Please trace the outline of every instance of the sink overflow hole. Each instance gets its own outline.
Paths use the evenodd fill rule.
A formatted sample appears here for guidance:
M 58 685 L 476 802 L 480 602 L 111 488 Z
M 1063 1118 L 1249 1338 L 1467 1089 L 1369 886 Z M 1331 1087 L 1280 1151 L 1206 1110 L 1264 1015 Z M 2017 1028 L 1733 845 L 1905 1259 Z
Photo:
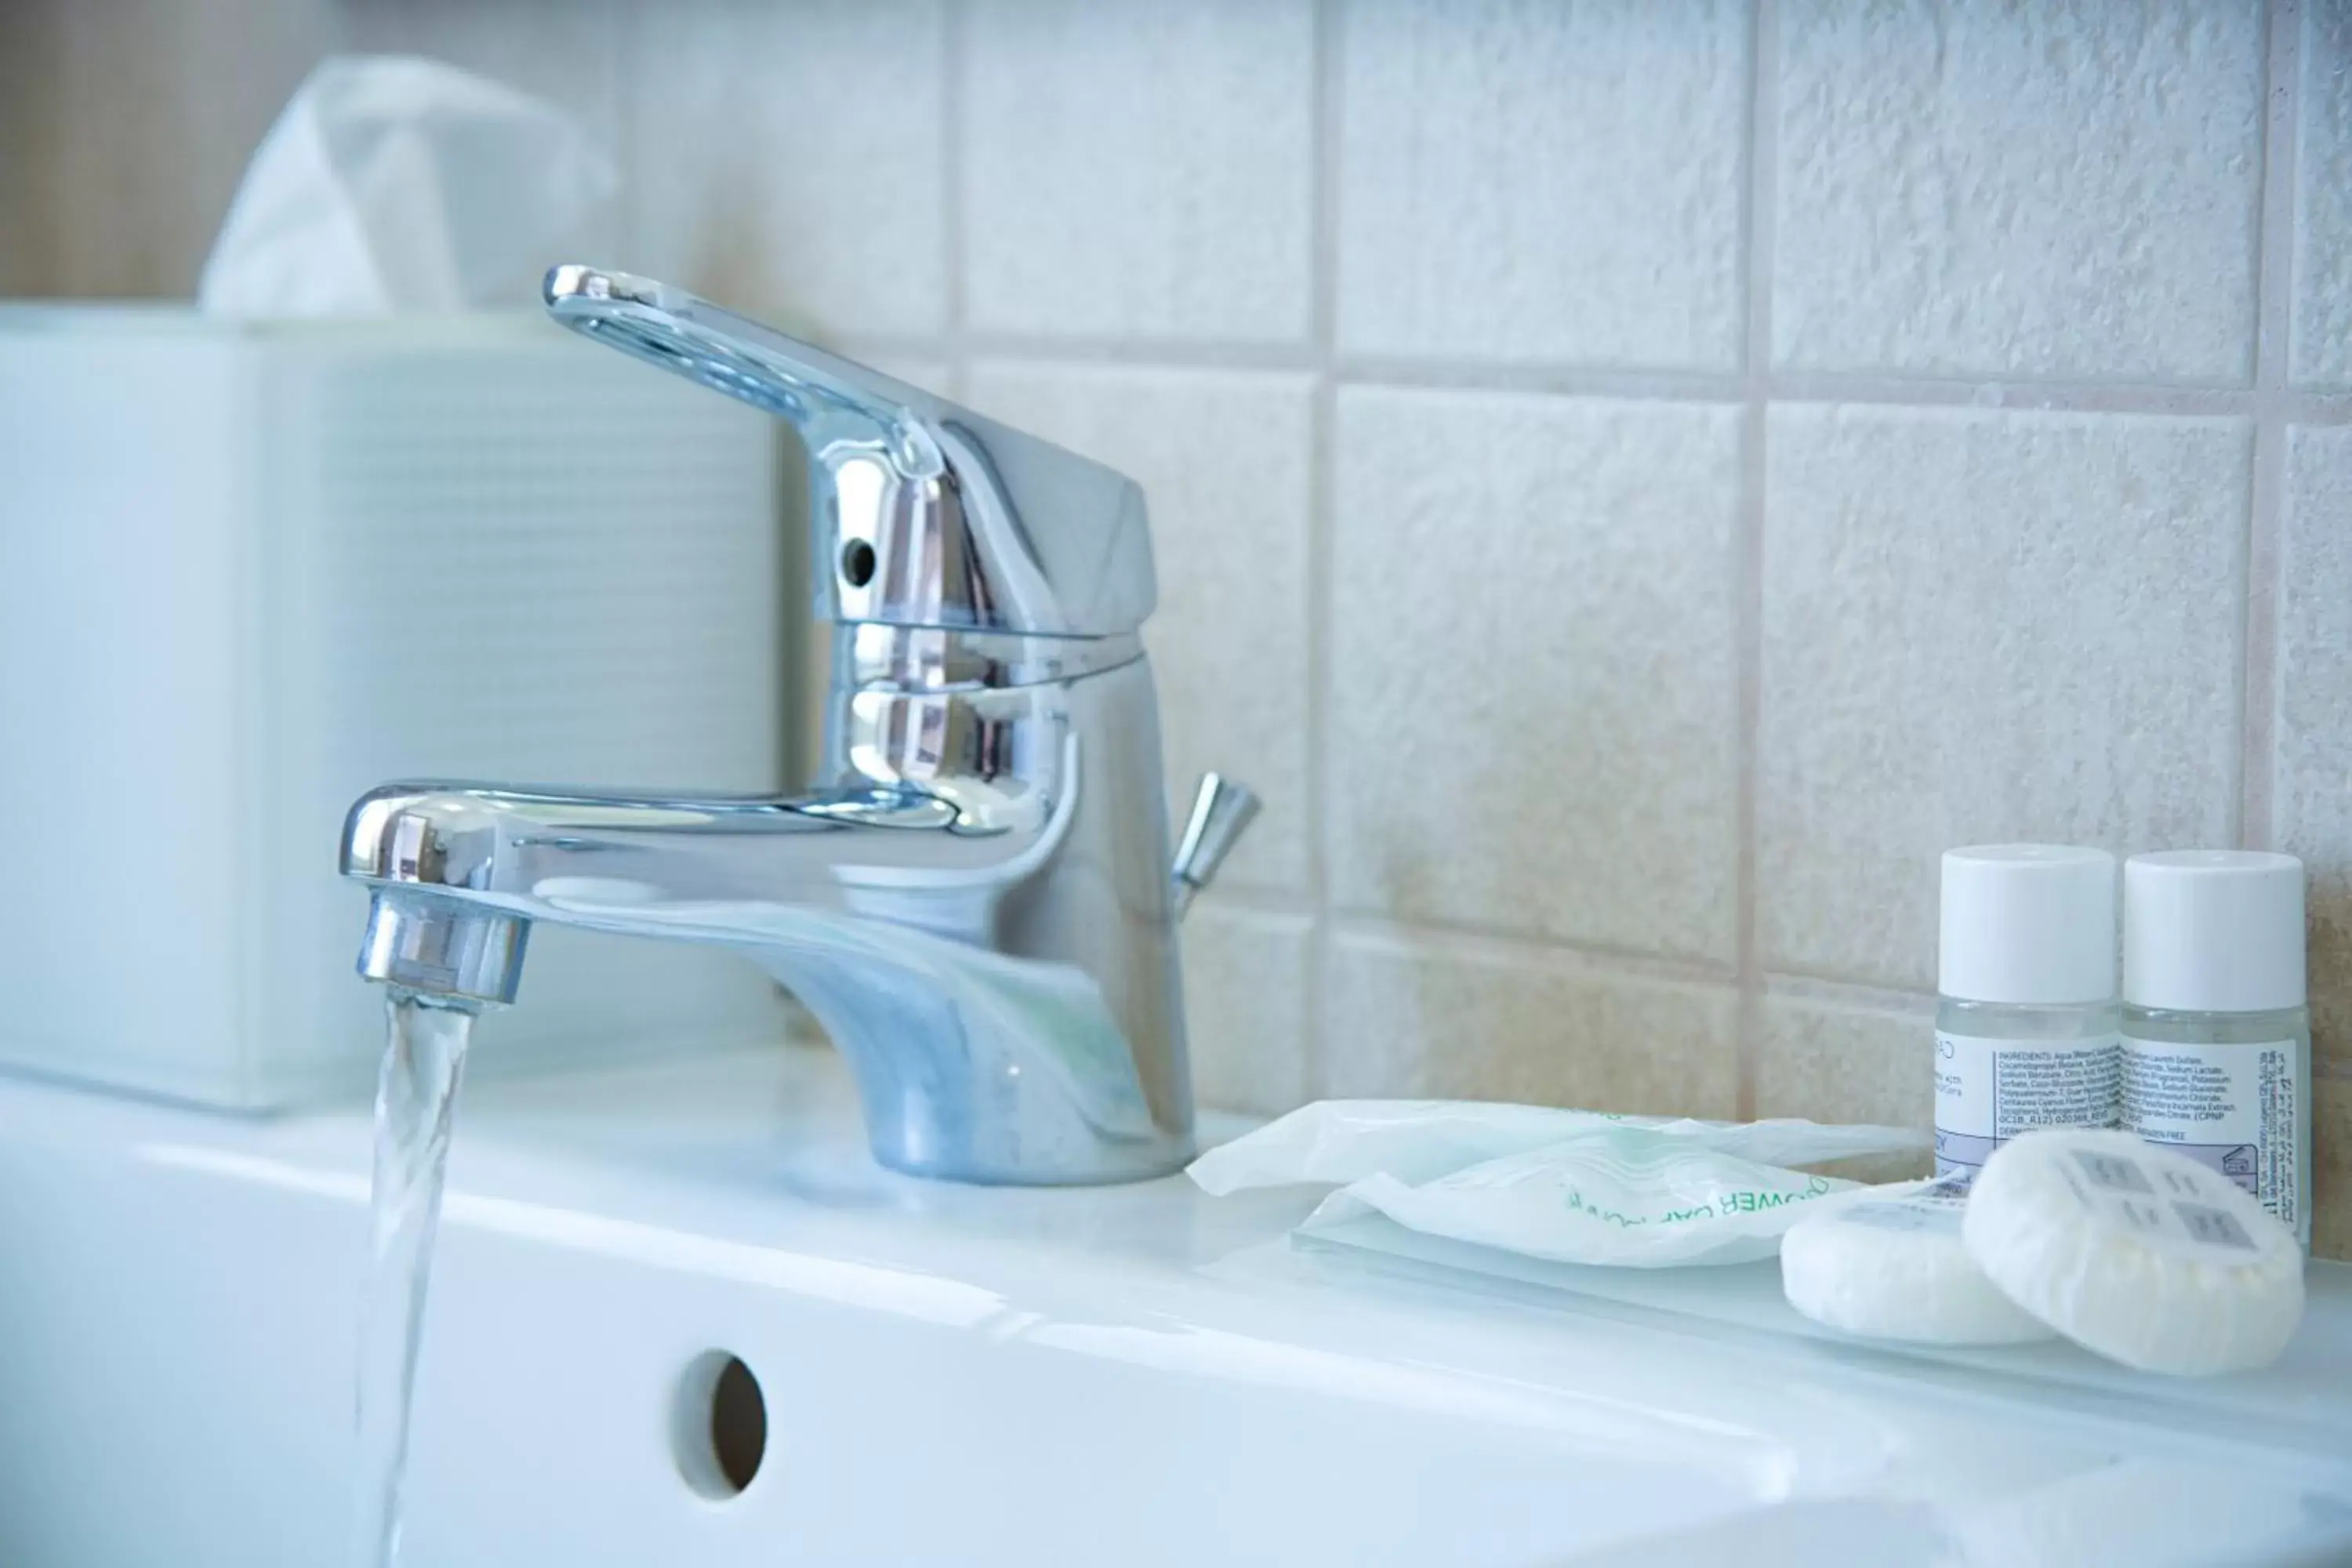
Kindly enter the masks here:
M 702 1497 L 717 1501 L 734 1498 L 749 1487 L 761 1466 L 767 1437 L 767 1416 L 763 1393 L 755 1375 L 740 1358 L 724 1351 L 710 1351 L 690 1362 L 679 1383 L 672 1423 L 672 1446 L 682 1479 Z
M 877 557 L 872 544 L 863 540 L 851 540 L 844 545 L 841 555 L 840 568 L 843 577 L 850 586 L 859 588 L 866 586 L 874 577 Z

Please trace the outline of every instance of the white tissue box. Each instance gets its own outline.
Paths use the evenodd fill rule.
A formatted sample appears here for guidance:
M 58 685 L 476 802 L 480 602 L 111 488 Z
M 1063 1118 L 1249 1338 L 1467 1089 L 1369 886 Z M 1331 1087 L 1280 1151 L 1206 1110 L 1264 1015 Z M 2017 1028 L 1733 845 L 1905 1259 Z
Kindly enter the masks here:
M 336 874 L 339 832 L 347 805 L 372 784 L 417 774 L 637 787 L 772 788 L 785 733 L 776 435 L 765 417 L 520 314 L 342 323 L 236 324 L 173 309 L 0 307 L 0 1061 L 236 1109 L 275 1107 L 358 1089 L 372 1079 L 383 1037 L 381 994 L 352 973 L 367 897 Z M 475 1070 L 553 1066 L 778 1036 L 783 1014 L 774 987 L 750 966 L 704 951 L 542 928 L 534 931 L 518 1004 L 481 1026 Z

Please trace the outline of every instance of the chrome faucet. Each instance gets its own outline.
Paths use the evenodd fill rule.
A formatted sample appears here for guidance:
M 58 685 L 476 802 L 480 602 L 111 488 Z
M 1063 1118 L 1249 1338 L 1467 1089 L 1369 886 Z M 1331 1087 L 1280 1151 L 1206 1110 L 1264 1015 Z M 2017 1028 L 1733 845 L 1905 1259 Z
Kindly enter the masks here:
M 533 921 L 732 947 L 795 992 L 850 1062 L 877 1158 L 908 1173 L 991 1184 L 1087 1184 L 1160 1175 L 1190 1159 L 1193 1137 L 1175 919 L 1255 808 L 1247 790 L 1209 775 L 1176 863 L 1169 856 L 1154 685 L 1137 635 L 1157 592 L 1141 491 L 1122 475 L 654 281 L 566 265 L 548 274 L 546 307 L 564 326 L 790 420 L 809 448 L 819 616 L 834 623 L 824 742 L 811 789 L 781 797 L 675 798 L 438 782 L 387 784 L 361 797 L 345 822 L 341 870 L 374 889 L 358 969 L 366 978 L 467 1005 L 512 1001 Z

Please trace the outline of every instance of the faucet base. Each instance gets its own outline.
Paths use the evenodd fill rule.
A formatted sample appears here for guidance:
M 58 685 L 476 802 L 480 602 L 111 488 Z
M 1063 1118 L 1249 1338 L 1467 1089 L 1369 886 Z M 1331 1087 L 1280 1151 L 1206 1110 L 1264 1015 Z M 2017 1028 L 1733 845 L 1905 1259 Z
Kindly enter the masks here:
M 886 1148 L 877 1137 L 870 1145 L 877 1163 L 903 1175 L 977 1186 L 1009 1187 L 1073 1187 L 1118 1184 L 1153 1180 L 1177 1173 L 1191 1163 L 1198 1152 L 1191 1138 L 1154 1140 L 1129 1152 L 1125 1157 L 1107 1157 L 1099 1148 L 1088 1151 L 1085 1162 L 1061 1166 L 1044 1162 L 1000 1170 L 971 1167 L 959 1163 L 929 1163 L 904 1147 Z
M 1165 1080 L 1139 1071 L 1124 1031 L 1085 972 L 1068 966 L 1020 961 L 909 931 L 810 923 L 798 943 L 748 943 L 740 950 L 802 1001 L 833 1040 L 858 1084 L 869 1143 L 877 1163 L 905 1174 L 983 1185 L 1077 1185 L 1147 1180 L 1180 1171 L 1195 1154 L 1189 1078 L 1180 1060 Z

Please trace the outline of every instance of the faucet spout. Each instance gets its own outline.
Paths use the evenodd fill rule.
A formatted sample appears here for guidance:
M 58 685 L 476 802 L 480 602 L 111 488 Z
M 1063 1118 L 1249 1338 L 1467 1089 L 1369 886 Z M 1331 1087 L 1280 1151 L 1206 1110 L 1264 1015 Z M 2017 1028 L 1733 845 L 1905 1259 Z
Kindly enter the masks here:
M 1054 821 L 974 823 L 950 801 L 913 790 L 840 790 L 793 796 L 617 795 L 446 781 L 416 781 L 382 785 L 360 798 L 346 818 L 342 871 L 397 903 L 526 922 L 545 920 L 625 934 L 759 941 L 779 907 L 845 915 L 874 911 L 975 940 L 985 939 L 985 901 L 955 897 L 1014 877 L 1046 842 Z M 522 944 L 516 941 L 508 967 L 520 972 Z M 485 965 L 452 955 L 451 971 Z M 927 895 L 910 906 L 906 889 L 918 885 Z M 434 961 L 421 957 L 414 965 L 429 975 Z
M 1069 681 L 921 695 L 857 692 L 835 710 L 835 754 L 850 764 L 842 783 L 787 797 L 627 796 L 431 781 L 384 785 L 362 797 L 346 819 L 341 869 L 376 895 L 360 968 L 369 978 L 458 998 L 510 1000 L 531 923 L 545 921 L 624 935 L 723 945 L 759 965 L 797 994 L 824 1026 L 857 1077 L 874 1152 L 894 1169 L 968 1181 L 1036 1184 L 1103 1182 L 1166 1173 L 1192 1153 L 1192 1102 L 1184 1052 L 1173 910 L 1146 667 L 1139 658 Z

